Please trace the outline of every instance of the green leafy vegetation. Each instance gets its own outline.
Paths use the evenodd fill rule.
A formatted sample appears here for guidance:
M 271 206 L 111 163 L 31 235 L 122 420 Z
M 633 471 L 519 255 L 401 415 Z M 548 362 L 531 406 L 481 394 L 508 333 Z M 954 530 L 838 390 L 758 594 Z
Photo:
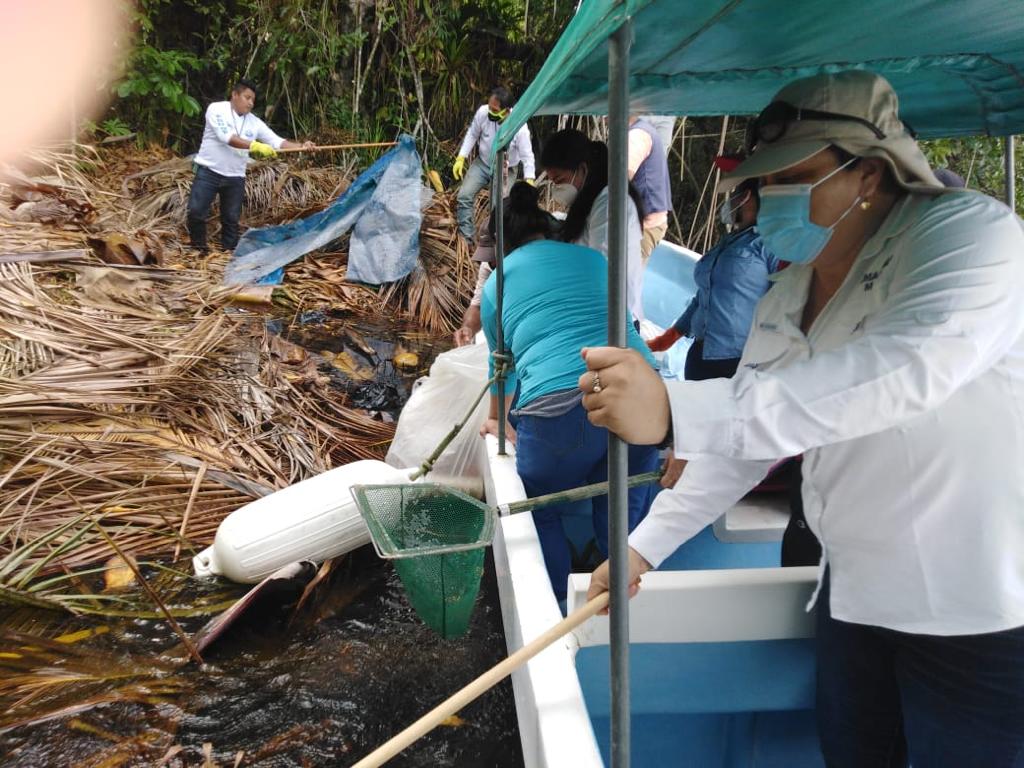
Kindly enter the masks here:
M 287 135 L 372 141 L 393 138 L 400 130 L 415 134 L 425 155 L 444 167 L 472 112 L 496 83 L 521 93 L 574 11 L 571 2 L 530 3 L 526 0 L 375 0 L 140 0 L 130 5 L 134 27 L 133 47 L 114 90 L 117 97 L 107 117 L 117 119 L 145 139 L 160 140 L 183 151 L 194 151 L 201 131 L 202 109 L 208 102 L 227 98 L 231 82 L 244 75 L 259 85 L 257 110 L 274 128 Z
M 393 140 L 399 132 L 412 132 L 428 165 L 435 168 L 451 183 L 449 167 L 471 113 L 496 83 L 506 85 L 517 96 L 526 88 L 572 15 L 574 4 L 566 0 L 450 0 L 138 0 L 137 4 L 124 0 L 134 22 L 133 46 L 120 79 L 113 86 L 116 98 L 94 133 L 116 136 L 136 131 L 140 141 L 157 141 L 186 154 L 198 148 L 204 106 L 228 97 L 230 85 L 243 75 L 259 85 L 257 112 L 282 134 L 322 142 L 368 142 Z M 740 149 L 745 119 L 730 119 L 723 139 L 721 118 L 692 118 L 678 128 L 669 159 L 676 217 L 670 221 L 670 235 L 698 249 L 718 238 L 713 208 L 711 161 L 722 145 L 727 152 Z M 934 167 L 947 167 L 963 176 L 970 186 L 1003 198 L 1002 139 L 978 137 L 922 142 Z M 554 118 L 534 118 L 529 125 L 537 146 L 560 125 Z M 598 137 L 607 132 L 601 120 L 586 118 L 570 121 Z M 1024 201 L 1024 157 L 1018 157 L 1018 201 Z
M 993 137 L 970 137 L 964 138 L 922 141 L 922 147 L 933 168 L 949 168 L 964 178 L 968 187 L 979 190 L 999 199 L 1005 198 L 1004 139 Z M 1015 176 L 1016 208 L 1018 213 L 1024 213 L 1024 160 L 1020 141 L 1015 139 Z

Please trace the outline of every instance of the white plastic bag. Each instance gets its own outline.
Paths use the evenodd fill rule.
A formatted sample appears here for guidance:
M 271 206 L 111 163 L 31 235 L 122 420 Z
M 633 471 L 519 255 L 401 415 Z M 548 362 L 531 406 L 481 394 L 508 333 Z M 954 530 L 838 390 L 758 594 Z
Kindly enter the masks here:
M 384 461 L 397 468 L 416 468 L 426 459 L 455 424 L 462 419 L 473 400 L 478 396 L 488 379 L 488 346 L 484 343 L 455 348 L 439 355 L 432 365 L 428 376 L 416 382 L 411 395 L 401 413 L 395 436 Z M 445 476 L 480 477 L 480 453 L 484 447 L 478 432 L 488 412 L 489 398 L 485 395 L 466 424 L 435 464 L 434 471 Z

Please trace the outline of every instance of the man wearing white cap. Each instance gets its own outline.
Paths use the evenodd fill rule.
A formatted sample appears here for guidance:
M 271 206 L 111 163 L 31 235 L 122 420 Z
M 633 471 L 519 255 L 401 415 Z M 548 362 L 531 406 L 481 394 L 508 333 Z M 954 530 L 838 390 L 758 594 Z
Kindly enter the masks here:
M 723 183 L 760 178 L 759 230 L 769 250 L 790 263 L 761 302 L 735 378 L 698 382 L 663 382 L 632 352 L 604 347 L 584 351 L 589 370 L 579 378 L 590 420 L 633 443 L 656 443 L 671 436 L 676 456 L 690 460 L 675 488 L 658 496 L 647 519 L 629 536 L 631 580 L 657 564 L 756 485 L 777 458 L 804 453 L 802 497 L 808 524 L 822 544 L 818 606 L 818 718 L 822 749 L 828 766 L 1005 767 L 1024 765 L 1024 390 L 1024 228 L 1005 205 L 979 193 L 942 187 L 898 114 L 897 97 L 888 82 L 872 73 L 852 71 L 801 79 L 782 89 L 751 126 L 750 155 Z M 591 596 L 607 589 L 607 563 L 594 572 Z

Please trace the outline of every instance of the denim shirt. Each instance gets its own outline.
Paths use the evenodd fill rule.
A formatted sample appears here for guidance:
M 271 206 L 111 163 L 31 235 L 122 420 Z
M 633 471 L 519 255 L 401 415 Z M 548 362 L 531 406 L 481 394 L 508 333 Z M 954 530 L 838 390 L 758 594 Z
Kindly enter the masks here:
M 770 286 L 769 275 L 778 269 L 779 262 L 765 247 L 756 227 L 749 227 L 743 230 L 729 234 L 697 262 L 693 275 L 698 291 L 684 312 L 672 326 L 682 334 L 703 341 L 703 358 L 710 360 L 739 358 L 749 334 L 756 305 Z

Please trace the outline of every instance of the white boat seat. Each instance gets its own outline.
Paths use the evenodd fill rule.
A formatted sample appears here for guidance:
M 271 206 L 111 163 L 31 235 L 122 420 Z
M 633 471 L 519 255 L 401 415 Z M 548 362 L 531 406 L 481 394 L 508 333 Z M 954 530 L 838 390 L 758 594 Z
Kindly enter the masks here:
M 726 642 L 804 638 L 813 637 L 813 617 L 803 609 L 814 590 L 818 568 L 809 566 L 794 568 L 756 568 L 691 571 L 654 571 L 644 575 L 641 592 L 630 603 L 630 638 L 632 643 L 675 643 Z M 608 617 L 595 617 L 576 630 L 575 637 L 580 647 L 608 645 Z M 567 605 L 569 611 L 584 605 L 590 574 L 571 574 L 568 582 Z

